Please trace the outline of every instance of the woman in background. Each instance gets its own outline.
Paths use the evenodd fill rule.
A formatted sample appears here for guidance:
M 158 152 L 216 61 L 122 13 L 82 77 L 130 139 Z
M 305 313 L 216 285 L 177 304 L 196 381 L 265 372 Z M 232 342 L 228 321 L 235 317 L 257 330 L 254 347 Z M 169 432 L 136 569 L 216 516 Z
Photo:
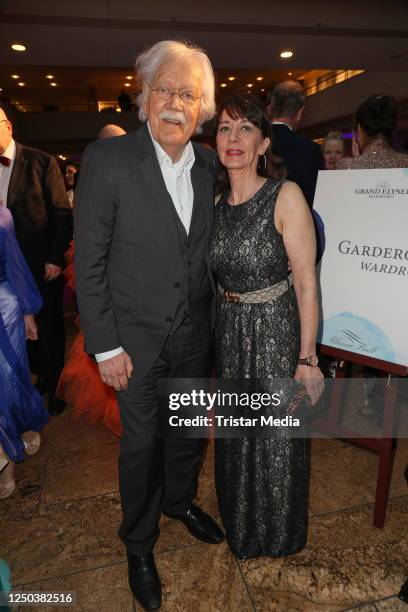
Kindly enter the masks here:
M 345 149 L 345 145 L 343 137 L 341 132 L 331 132 L 327 134 L 327 135 L 322 146 L 323 155 L 325 164 L 325 170 L 332 170 L 336 169 L 338 162 L 344 157 Z
M 396 125 L 397 115 L 396 103 L 393 97 L 386 95 L 375 95 L 370 97 L 361 104 L 356 113 L 357 132 L 354 147 L 357 156 L 341 159 L 337 167 L 341 169 L 364 169 L 387 168 L 408 168 L 408 155 L 394 151 L 390 145 L 391 137 Z M 364 384 L 365 396 L 364 405 L 361 410 L 362 415 L 369 417 L 381 417 L 383 410 L 382 388 L 375 379 L 379 377 L 379 370 L 365 366 L 363 375 L 366 380 Z
M 361 169 L 384 168 L 408 168 L 408 155 L 394 151 L 390 145 L 390 140 L 396 125 L 397 114 L 395 98 L 387 95 L 376 95 L 370 97 L 361 104 L 356 113 L 357 133 L 356 137 L 357 151 L 359 155 L 340 160 L 337 165 L 337 169 Z
M 93 424 L 100 421 L 105 425 L 117 436 L 121 436 L 122 430 L 119 409 L 114 390 L 103 382 L 100 376 L 96 362 L 84 351 L 84 338 L 80 326 L 79 316 L 76 321 L 79 331 L 73 343 L 62 371 L 56 394 L 61 399 L 72 406 L 76 418 L 84 417 L 87 421 Z M 69 249 L 65 254 L 67 265 L 63 273 L 66 285 L 74 295 L 76 291 L 74 260 L 74 252 L 75 248 L 73 239 Z M 98 140 L 120 136 L 126 133 L 121 127 L 113 124 L 108 124 L 103 127 L 98 136 Z M 74 176 L 78 179 L 79 173 Z
M 0 205 L 0 399 L 0 500 L 12 494 L 15 488 L 14 473 L 14 463 L 24 460 L 24 453 L 33 454 L 38 451 L 40 443 L 39 432 L 48 420 L 48 414 L 43 405 L 42 398 L 32 384 L 26 349 L 26 339 L 34 340 L 38 338 L 34 315 L 42 308 L 42 300 L 16 240 L 13 221 L 10 210 Z

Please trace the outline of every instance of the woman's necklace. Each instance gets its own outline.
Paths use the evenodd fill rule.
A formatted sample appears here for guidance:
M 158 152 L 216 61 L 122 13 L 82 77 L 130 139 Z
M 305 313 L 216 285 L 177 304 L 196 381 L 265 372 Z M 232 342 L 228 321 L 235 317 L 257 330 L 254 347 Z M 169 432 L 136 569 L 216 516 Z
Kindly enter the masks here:
M 261 182 L 258 182 L 258 183 L 255 189 L 251 193 L 249 197 L 245 197 L 242 202 L 234 203 L 230 201 L 231 195 L 231 191 L 229 197 L 227 200 L 228 204 L 232 206 L 237 206 L 245 203 L 251 200 L 266 182 L 266 179 Z

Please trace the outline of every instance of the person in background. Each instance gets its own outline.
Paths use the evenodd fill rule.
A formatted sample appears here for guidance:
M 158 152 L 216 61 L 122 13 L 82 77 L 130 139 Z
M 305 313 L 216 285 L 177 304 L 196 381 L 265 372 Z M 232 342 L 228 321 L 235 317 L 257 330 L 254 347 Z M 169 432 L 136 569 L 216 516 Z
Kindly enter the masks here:
M 397 115 L 396 103 L 393 97 L 386 95 L 373 95 L 364 101 L 357 110 L 356 117 L 357 130 L 356 135 L 356 146 L 358 155 L 341 159 L 337 165 L 337 169 L 359 169 L 382 168 L 408 168 L 408 155 L 394 151 L 390 145 L 390 140 L 396 125 Z
M 87 354 L 84 349 L 84 333 L 80 330 L 71 347 L 60 378 L 56 393 L 57 396 L 73 407 L 75 418 L 84 417 L 88 422 L 93 423 L 100 421 L 116 435 L 121 437 L 122 431 L 119 409 L 114 390 L 111 386 L 106 385 L 101 379 L 96 361 Z M 63 274 L 67 285 L 74 295 L 76 290 L 74 263 L 74 242 L 73 240 L 66 254 L 67 264 Z M 106 124 L 98 134 L 98 140 L 127 134 L 121 127 L 114 124 Z M 78 316 L 76 322 L 79 329 L 80 329 L 80 321 Z
M 272 121 L 272 147 L 275 154 L 283 160 L 287 170 L 288 179 L 298 184 L 302 191 L 309 208 L 312 208 L 316 186 L 318 171 L 324 168 L 321 147 L 296 131 L 301 121 L 305 105 L 306 97 L 301 84 L 296 81 L 289 80 L 279 83 L 268 95 L 268 104 L 267 108 L 269 116 Z
M 7 497 L 15 491 L 14 463 L 24 460 L 24 453 L 33 454 L 38 451 L 40 443 L 39 432 L 48 420 L 48 414 L 43 405 L 42 398 L 32 384 L 27 355 L 26 338 L 33 340 L 38 338 L 37 328 L 34 316 L 42 307 L 42 300 L 35 283 L 21 252 L 16 239 L 11 212 L 4 206 L 0 206 L 0 500 Z
M 121 127 L 117 125 L 113 124 L 106 124 L 100 131 L 97 138 L 99 140 L 112 137 L 119 136 L 126 134 L 126 131 Z
M 130 97 L 123 89 L 118 97 L 118 105 L 119 107 L 122 112 L 130 112 L 132 109 L 132 102 Z
M 386 95 L 372 95 L 361 104 L 356 113 L 356 121 L 357 127 L 354 147 L 356 156 L 340 159 L 336 169 L 364 169 L 387 168 L 408 168 L 408 155 L 394 151 L 390 145 L 390 140 L 396 125 L 397 115 L 396 103 L 393 97 Z M 380 383 L 374 379 L 379 377 L 379 371 L 370 367 L 364 367 L 365 386 L 365 396 L 364 405 L 361 411 L 364 416 L 380 417 L 382 413 L 383 403 Z
M 73 207 L 74 195 L 75 179 L 75 175 L 80 171 L 80 166 L 78 163 L 71 160 L 66 160 L 62 165 L 62 172 L 67 193 L 68 198 L 70 202 L 71 208 Z
M 324 161 L 326 170 L 335 170 L 340 159 L 344 158 L 345 149 L 345 145 L 342 133 L 340 132 L 329 132 L 326 137 L 322 146 Z
M 61 172 L 55 159 L 47 153 L 24 146 L 14 141 L 12 134 L 12 125 L 4 111 L 0 108 L 0 202 L 9 208 L 13 218 L 17 240 L 43 299 L 43 306 L 36 319 L 39 331 L 38 340 L 28 343 L 29 359 L 32 372 L 38 375 L 37 388 L 41 394 L 48 393 L 48 409 L 51 414 L 59 414 L 64 408 L 64 404 L 55 397 L 55 391 L 64 362 L 65 336 L 63 313 L 63 288 L 62 269 L 65 263 L 64 254 L 68 247 L 73 231 L 72 212 Z

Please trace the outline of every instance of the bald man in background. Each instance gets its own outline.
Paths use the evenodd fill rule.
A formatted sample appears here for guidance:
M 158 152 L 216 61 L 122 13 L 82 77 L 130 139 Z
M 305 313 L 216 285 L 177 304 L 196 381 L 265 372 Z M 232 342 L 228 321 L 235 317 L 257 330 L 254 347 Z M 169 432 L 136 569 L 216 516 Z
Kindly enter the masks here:
M 98 140 L 99 140 L 112 137 L 119 136 L 126 134 L 125 130 L 121 127 L 117 125 L 113 124 L 106 124 L 100 131 L 98 135 Z

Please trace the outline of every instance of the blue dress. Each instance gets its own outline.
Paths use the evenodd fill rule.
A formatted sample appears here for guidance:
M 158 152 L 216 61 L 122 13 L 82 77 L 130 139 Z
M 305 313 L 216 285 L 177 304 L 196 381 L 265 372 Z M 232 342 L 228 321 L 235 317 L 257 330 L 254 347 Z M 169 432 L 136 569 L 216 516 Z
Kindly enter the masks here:
M 17 243 L 12 216 L 8 209 L 0 204 L 0 443 L 11 460 L 21 462 L 24 458 L 24 445 L 21 435 L 27 431 L 40 431 L 48 420 L 48 414 L 43 405 L 42 398 L 32 385 L 27 355 L 25 329 L 23 316 L 36 313 L 42 308 L 42 299 Z

